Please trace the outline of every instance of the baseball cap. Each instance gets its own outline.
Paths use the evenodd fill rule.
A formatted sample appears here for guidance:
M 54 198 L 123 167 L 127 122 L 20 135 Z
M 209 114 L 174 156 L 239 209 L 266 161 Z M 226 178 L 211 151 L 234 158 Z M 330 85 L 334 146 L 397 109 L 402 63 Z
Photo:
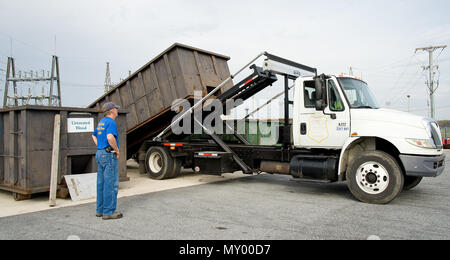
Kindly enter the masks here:
M 109 103 L 105 103 L 103 106 L 104 113 L 105 112 L 109 111 L 115 108 L 118 109 L 120 109 L 120 106 L 117 105 L 112 102 L 107 102 Z

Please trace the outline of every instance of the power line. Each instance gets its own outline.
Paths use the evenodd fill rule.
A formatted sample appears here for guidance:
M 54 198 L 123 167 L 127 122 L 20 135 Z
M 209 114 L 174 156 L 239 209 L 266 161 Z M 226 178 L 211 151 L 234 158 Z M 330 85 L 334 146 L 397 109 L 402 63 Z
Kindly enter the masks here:
M 12 41 L 14 41 L 26 46 L 30 47 L 32 49 L 38 50 L 38 51 L 46 54 L 47 55 L 53 55 L 53 54 L 47 51 L 37 47 L 31 44 L 15 38 L 10 35 L 6 34 L 2 32 L 0 32 L 0 34 L 2 34 L 7 37 Z
M 372 76 L 376 76 L 389 77 L 397 79 L 399 77 L 399 73 L 391 72 L 364 72 L 365 77 Z M 409 73 L 405 73 L 405 76 L 414 76 L 417 74 L 415 73 L 407 72 Z
M 407 93 L 416 87 L 417 87 L 417 84 L 421 78 L 423 74 L 420 74 L 420 70 L 418 74 L 417 72 L 416 75 L 420 75 L 419 76 L 415 78 L 413 77 L 411 77 L 411 80 L 404 86 L 409 86 L 408 88 L 401 90 L 401 92 L 397 95 L 394 103 L 398 102 L 398 100 L 404 96 Z M 411 83 L 414 81 L 414 83 L 412 84 L 408 84 Z
M 436 58 L 436 62 L 439 62 L 439 58 L 443 52 L 445 48 L 442 48 L 441 51 Z
M 409 85 L 416 79 L 417 79 L 416 83 L 421 76 L 420 70 L 417 70 L 414 75 L 414 76 L 409 77 L 405 83 L 400 86 L 398 86 L 399 81 L 398 80 L 396 84 L 394 84 L 394 90 L 386 99 L 385 103 L 392 103 L 390 104 L 397 102 L 403 95 L 405 93 L 411 89 L 414 85 Z M 405 89 L 405 87 L 408 87 L 408 89 Z
M 394 92 L 395 94 L 395 92 L 400 90 L 401 92 L 400 88 L 398 88 L 396 87 L 400 80 L 403 79 L 404 76 L 408 67 L 411 63 L 415 55 L 415 52 L 414 55 L 411 56 L 409 61 L 408 64 L 400 75 L 397 79 L 395 83 L 392 85 L 395 87 Z M 390 99 L 389 101 L 391 101 Z
M 77 83 L 63 83 L 63 86 L 66 87 L 66 86 L 80 88 L 100 88 L 98 89 L 103 88 L 104 90 L 104 86 L 98 85 L 87 84 Z
M 404 60 L 405 61 L 411 58 L 410 57 L 404 58 L 403 58 L 392 63 L 387 64 L 382 66 L 371 68 L 367 68 L 362 70 L 370 71 L 374 71 L 385 70 L 397 67 L 401 67 L 405 65 Z M 355 69 L 359 69 L 361 68 L 357 68 Z M 404 65 L 402 65 L 399 64 L 403 64 Z

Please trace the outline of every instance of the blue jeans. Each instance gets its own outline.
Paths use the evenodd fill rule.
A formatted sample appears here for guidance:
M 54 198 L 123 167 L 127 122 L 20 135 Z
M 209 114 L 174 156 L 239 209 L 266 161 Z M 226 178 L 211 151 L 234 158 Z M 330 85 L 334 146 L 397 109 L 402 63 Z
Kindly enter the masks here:
M 96 154 L 96 159 L 98 168 L 97 183 L 97 204 L 96 213 L 106 215 L 111 215 L 115 213 L 117 204 L 117 198 L 119 182 L 118 171 L 118 160 L 115 154 L 106 152 L 105 150 L 98 150 Z

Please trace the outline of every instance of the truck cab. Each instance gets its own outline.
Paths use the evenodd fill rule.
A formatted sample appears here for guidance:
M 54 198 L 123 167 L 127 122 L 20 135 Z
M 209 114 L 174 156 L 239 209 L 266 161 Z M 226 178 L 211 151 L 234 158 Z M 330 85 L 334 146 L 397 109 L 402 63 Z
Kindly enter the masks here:
M 324 149 L 335 150 L 339 153 L 338 180 L 342 181 L 347 180 L 350 189 L 355 196 L 364 201 L 370 202 L 390 189 L 410 189 L 419 184 L 423 177 L 435 177 L 443 173 L 445 158 L 439 124 L 435 120 L 421 117 L 407 113 L 380 107 L 366 82 L 356 77 L 342 75 L 336 76 L 323 76 L 319 77 L 299 77 L 295 84 L 295 94 L 293 121 L 293 146 L 297 149 Z M 397 171 L 397 174 L 390 174 Z

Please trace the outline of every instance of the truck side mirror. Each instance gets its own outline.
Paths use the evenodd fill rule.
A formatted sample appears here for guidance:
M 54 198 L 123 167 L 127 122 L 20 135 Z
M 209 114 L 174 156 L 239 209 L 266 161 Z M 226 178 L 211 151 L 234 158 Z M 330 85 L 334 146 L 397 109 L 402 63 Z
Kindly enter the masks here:
M 319 76 L 314 79 L 315 83 L 315 92 L 316 94 L 315 107 L 317 111 L 320 111 L 325 109 L 327 105 L 325 93 L 326 93 L 324 85 L 324 81 L 322 76 Z
M 316 100 L 315 107 L 317 111 L 323 111 L 324 109 L 325 107 L 326 109 L 326 105 L 323 100 Z
M 314 80 L 315 82 L 315 86 L 316 100 L 321 99 L 322 99 L 323 95 L 323 86 L 322 81 L 320 77 L 316 77 Z

